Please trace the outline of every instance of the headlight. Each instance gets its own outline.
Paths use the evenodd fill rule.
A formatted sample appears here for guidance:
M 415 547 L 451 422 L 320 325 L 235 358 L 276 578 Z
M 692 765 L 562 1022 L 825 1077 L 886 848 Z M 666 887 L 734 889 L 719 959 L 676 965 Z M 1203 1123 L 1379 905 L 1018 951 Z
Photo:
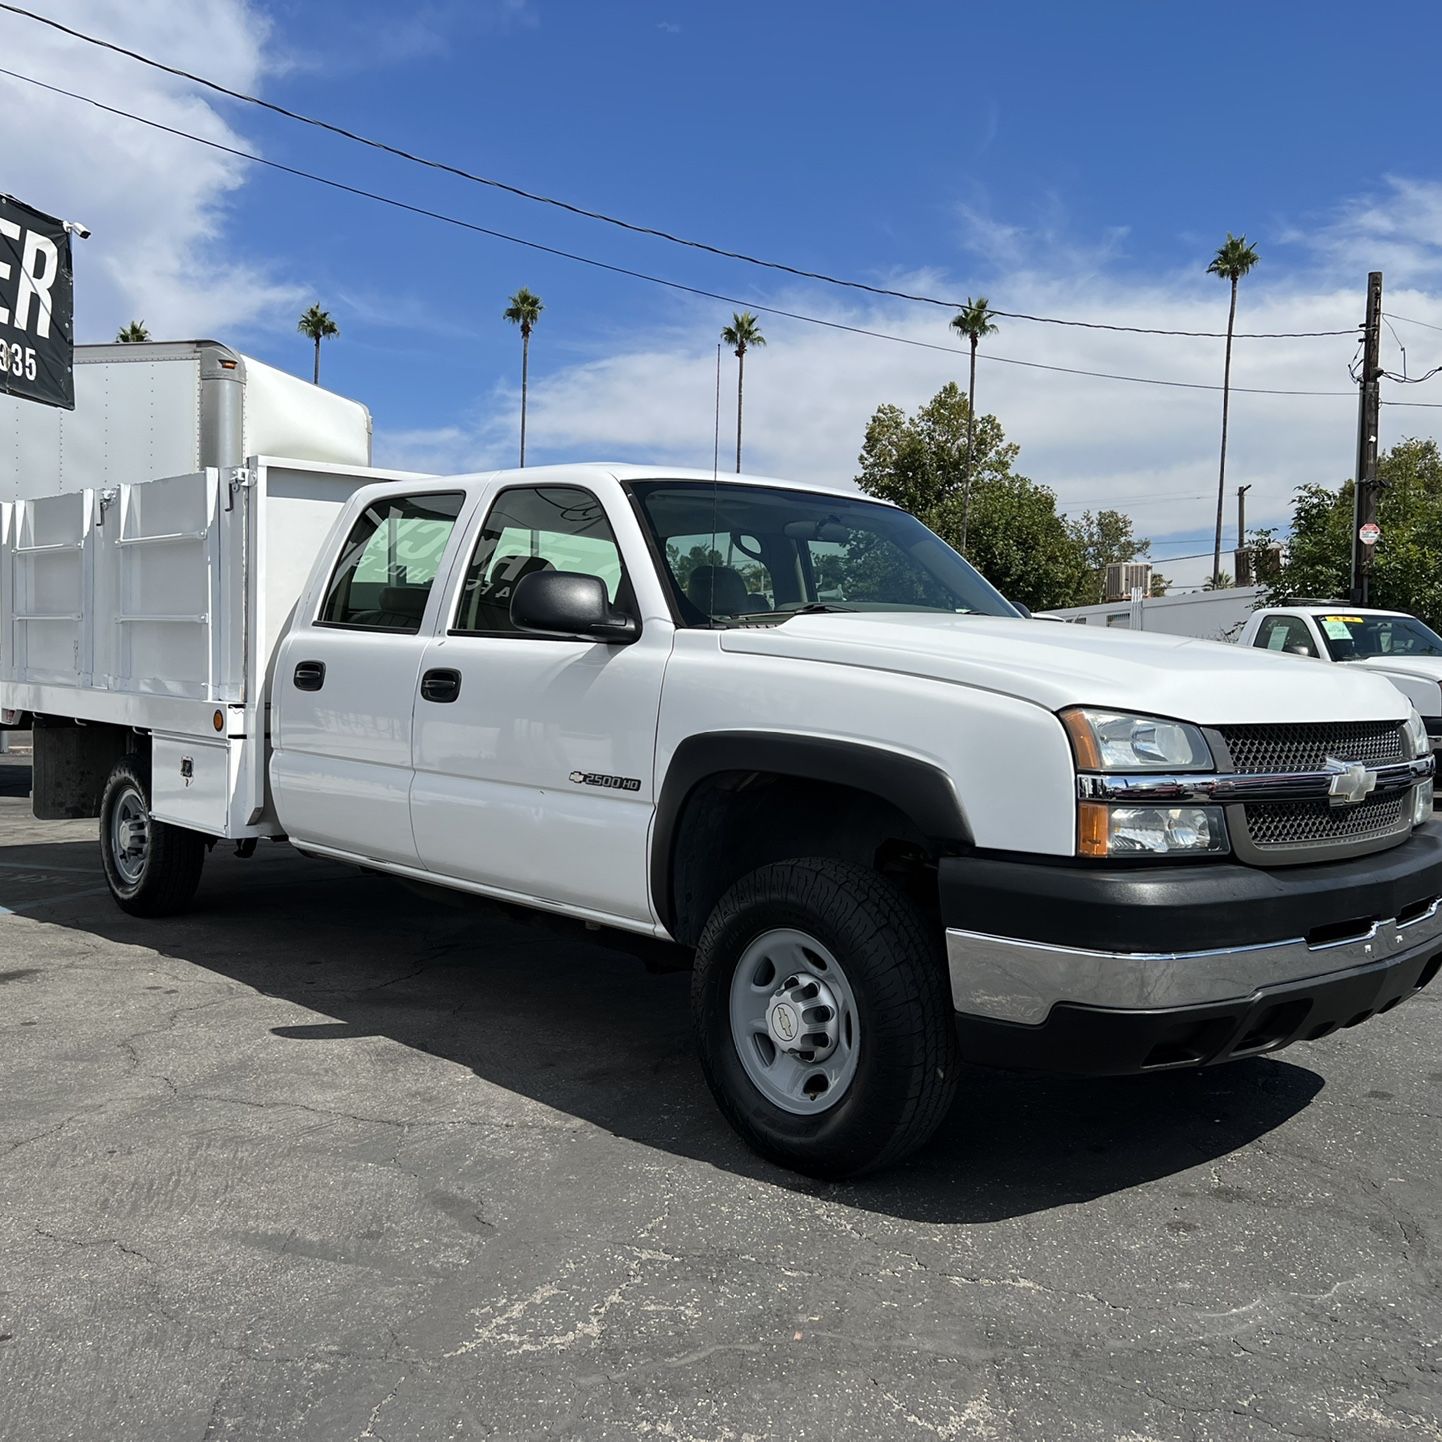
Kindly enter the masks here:
M 1082 802 L 1080 809 L 1079 854 L 1097 858 L 1156 855 L 1202 855 L 1227 853 L 1229 845 L 1221 806 L 1154 807 L 1130 807 Z
M 1411 745 L 1413 757 L 1423 757 L 1430 754 L 1430 741 L 1424 721 L 1414 706 L 1410 710 L 1407 722 L 1407 732 Z
M 1070 739 L 1079 771 L 1212 771 L 1216 766 L 1205 738 L 1197 727 L 1176 721 L 1084 708 L 1073 708 L 1060 714 Z

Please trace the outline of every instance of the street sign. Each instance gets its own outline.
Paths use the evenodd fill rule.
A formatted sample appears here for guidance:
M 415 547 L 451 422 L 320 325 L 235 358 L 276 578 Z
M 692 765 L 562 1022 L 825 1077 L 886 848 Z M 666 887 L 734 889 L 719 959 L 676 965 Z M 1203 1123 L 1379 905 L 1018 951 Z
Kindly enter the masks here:
M 1375 545 L 1380 538 L 1381 533 L 1380 528 L 1376 523 L 1368 522 L 1361 526 L 1358 533 L 1359 538 L 1363 545 L 1368 546 Z
M 5 195 L 0 195 L 0 393 L 66 409 L 74 410 L 73 351 L 73 289 L 70 234 L 64 223 Z

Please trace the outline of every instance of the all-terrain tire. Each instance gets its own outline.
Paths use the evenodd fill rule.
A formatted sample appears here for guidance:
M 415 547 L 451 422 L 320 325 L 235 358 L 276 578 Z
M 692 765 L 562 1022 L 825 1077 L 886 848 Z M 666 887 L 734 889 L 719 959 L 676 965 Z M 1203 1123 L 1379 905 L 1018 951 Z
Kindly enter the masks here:
M 105 877 L 114 900 L 125 911 L 141 917 L 162 917 L 187 910 L 198 888 L 206 851 L 206 839 L 201 833 L 150 819 L 150 778 L 148 761 L 133 752 L 115 764 L 102 794 L 100 821 L 100 848 Z M 146 820 L 147 838 L 141 855 L 121 851 L 117 831 L 117 816 L 134 815 L 138 809 Z
M 954 1015 L 939 938 L 905 895 L 873 871 L 830 858 L 806 858 L 767 865 L 742 878 L 721 899 L 702 932 L 693 975 L 692 1020 L 704 1073 L 722 1113 L 753 1149 L 774 1162 L 818 1178 L 837 1179 L 893 1164 L 928 1140 L 946 1115 L 957 1086 L 958 1054 Z M 733 981 L 749 949 L 782 932 L 798 932 L 815 939 L 844 970 L 848 993 L 853 997 L 860 1037 L 853 1072 L 840 1097 L 817 1114 L 799 1115 L 773 1103 L 747 1072 L 732 1019 Z

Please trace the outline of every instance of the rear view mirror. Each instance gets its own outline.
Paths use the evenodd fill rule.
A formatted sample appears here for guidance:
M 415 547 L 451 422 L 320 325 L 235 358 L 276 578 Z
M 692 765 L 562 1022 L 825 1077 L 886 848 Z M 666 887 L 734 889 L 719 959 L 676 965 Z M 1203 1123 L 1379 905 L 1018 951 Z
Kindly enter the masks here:
M 587 638 L 612 644 L 625 644 L 638 638 L 639 627 L 633 618 L 611 604 L 605 582 L 594 575 L 560 571 L 537 571 L 523 577 L 516 586 L 510 605 L 510 620 L 521 631 L 544 635 Z

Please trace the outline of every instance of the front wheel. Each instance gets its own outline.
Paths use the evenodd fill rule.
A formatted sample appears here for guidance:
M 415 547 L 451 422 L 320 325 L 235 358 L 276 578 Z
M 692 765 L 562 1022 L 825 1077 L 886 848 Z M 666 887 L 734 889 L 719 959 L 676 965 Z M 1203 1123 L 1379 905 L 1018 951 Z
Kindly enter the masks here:
M 156 917 L 174 914 L 187 909 L 199 884 L 206 848 L 205 838 L 196 832 L 154 820 L 150 813 L 148 768 L 141 757 L 131 754 L 117 763 L 108 778 L 101 801 L 100 842 L 103 869 L 113 898 L 122 909 L 136 916 Z
M 743 878 L 723 897 L 706 925 L 698 947 L 692 994 L 693 1018 L 703 1069 L 719 1106 L 737 1132 L 759 1153 L 787 1167 L 823 1178 L 841 1178 L 893 1163 L 923 1144 L 940 1124 L 955 1094 L 957 1067 L 955 1025 L 941 957 L 921 915 L 903 895 L 875 873 L 845 862 L 817 857 L 765 866 Z

